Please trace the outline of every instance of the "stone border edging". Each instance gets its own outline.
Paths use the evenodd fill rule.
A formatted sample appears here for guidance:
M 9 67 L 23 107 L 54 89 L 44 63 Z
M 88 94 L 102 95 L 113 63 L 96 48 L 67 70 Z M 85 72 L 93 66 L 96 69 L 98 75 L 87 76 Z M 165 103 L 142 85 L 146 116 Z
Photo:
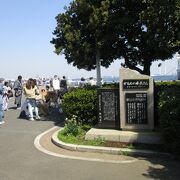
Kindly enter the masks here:
M 154 151 L 146 150 L 139 150 L 124 148 L 105 147 L 95 146 L 84 145 L 80 145 L 65 143 L 58 139 L 58 135 L 59 131 L 63 130 L 63 128 L 61 128 L 61 129 L 57 131 L 52 135 L 51 140 L 54 144 L 62 148 L 73 151 L 88 152 L 104 153 L 116 155 L 121 155 L 128 154 L 126 155 L 150 156 L 168 156 L 172 157 L 173 156 L 167 153 L 163 153 Z
M 40 151 L 46 154 L 57 157 L 67 159 L 79 160 L 86 161 L 98 162 L 105 163 L 109 163 L 122 164 L 133 163 L 137 161 L 137 159 L 129 160 L 124 160 L 118 161 L 120 160 L 111 160 L 95 158 L 79 157 L 78 156 L 66 155 L 58 153 L 53 152 L 46 149 L 42 146 L 41 147 L 40 140 L 41 138 L 48 133 L 57 128 L 57 126 L 53 126 L 55 127 L 49 129 L 37 136 L 34 140 L 34 146 Z

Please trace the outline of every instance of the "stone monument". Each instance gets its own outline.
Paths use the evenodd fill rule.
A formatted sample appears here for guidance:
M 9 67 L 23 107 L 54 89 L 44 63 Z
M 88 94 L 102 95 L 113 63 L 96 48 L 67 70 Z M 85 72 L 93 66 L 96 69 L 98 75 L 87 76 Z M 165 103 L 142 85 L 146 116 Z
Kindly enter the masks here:
M 90 140 L 94 139 L 101 138 L 107 141 L 111 141 L 131 143 L 156 144 L 162 144 L 163 142 L 159 133 L 155 132 L 151 132 L 154 128 L 154 84 L 153 79 L 149 76 L 140 74 L 136 71 L 131 70 L 123 67 L 120 71 L 120 86 L 119 95 L 120 107 L 119 105 L 120 118 L 116 120 L 117 111 L 116 92 L 114 95 L 114 91 L 105 90 L 101 90 L 98 94 L 99 104 L 99 122 L 104 128 L 107 123 L 109 128 L 110 123 L 116 125 L 117 120 L 120 120 L 120 124 L 118 129 L 122 129 L 122 131 L 117 130 L 113 129 L 103 129 L 93 128 L 86 133 L 85 139 Z
M 98 126 L 96 127 L 103 128 L 110 128 L 119 129 L 120 125 L 119 124 L 120 120 L 118 119 L 120 118 L 119 111 L 119 89 L 111 88 L 101 88 L 99 89 L 98 90 L 97 96 L 98 98 Z
M 120 124 L 120 128 L 123 130 L 153 130 L 154 128 L 154 84 L 153 80 L 150 76 L 144 75 L 141 74 L 136 71 L 128 69 L 129 68 L 121 68 L 120 71 Z

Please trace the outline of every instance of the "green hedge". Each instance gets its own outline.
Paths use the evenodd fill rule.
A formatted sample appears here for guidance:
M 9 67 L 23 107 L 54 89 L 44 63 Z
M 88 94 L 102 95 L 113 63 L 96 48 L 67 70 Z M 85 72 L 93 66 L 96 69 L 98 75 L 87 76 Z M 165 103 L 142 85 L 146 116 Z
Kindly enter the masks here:
M 157 83 L 155 84 L 156 94 L 157 110 L 157 114 L 156 118 L 158 119 L 159 128 L 162 133 L 165 142 L 164 147 L 169 151 L 177 154 L 180 155 L 180 82 L 176 81 L 178 82 L 165 82 Z
M 75 115 L 78 122 L 78 123 L 83 125 L 85 124 L 89 124 L 93 125 L 97 123 L 97 94 L 96 87 L 89 87 L 88 85 L 88 88 L 79 88 L 75 89 L 69 93 L 65 94 L 65 95 L 62 102 L 65 115 L 66 118 L 71 119 L 73 118 L 73 115 Z

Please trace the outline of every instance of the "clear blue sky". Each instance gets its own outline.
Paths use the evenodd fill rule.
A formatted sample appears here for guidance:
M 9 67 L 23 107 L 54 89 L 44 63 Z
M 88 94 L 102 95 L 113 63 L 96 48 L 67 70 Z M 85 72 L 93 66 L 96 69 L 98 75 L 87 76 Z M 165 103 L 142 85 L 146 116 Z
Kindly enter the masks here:
M 85 76 L 84 77 L 96 76 L 95 71 L 88 72 L 84 70 L 78 70 L 70 65 L 67 64 L 65 59 L 63 55 L 58 56 L 53 52 L 54 48 L 50 41 L 53 37 L 52 33 L 56 27 L 56 23 L 55 16 L 59 13 L 63 12 L 65 5 L 68 5 L 71 0 L 0 0 L 0 70 L 0 77 L 11 78 L 16 78 L 20 74 L 24 77 L 32 77 L 41 76 L 50 77 L 56 74 L 59 76 L 65 75 L 72 78 Z M 118 76 L 121 61 L 116 61 L 107 69 L 102 68 L 102 76 L 108 75 Z M 175 69 L 178 63 L 174 60 L 166 63 L 166 71 L 164 65 L 162 66 L 161 71 L 162 73 L 166 72 L 175 73 Z M 156 74 L 160 72 L 160 69 L 157 68 L 157 63 L 152 66 L 152 74 Z

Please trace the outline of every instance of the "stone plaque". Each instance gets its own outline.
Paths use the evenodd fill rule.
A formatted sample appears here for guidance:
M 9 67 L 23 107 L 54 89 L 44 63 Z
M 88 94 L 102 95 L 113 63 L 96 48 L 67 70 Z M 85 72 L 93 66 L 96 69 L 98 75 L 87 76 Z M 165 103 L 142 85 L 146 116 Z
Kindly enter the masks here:
M 148 89 L 149 87 L 149 79 L 139 79 L 135 80 L 133 79 L 129 80 L 131 79 L 125 79 L 127 80 L 123 80 L 123 89 L 139 89 L 137 90 L 144 89 Z
M 119 128 L 119 117 L 120 119 L 119 112 L 119 93 L 118 89 L 98 89 L 98 123 L 101 127 L 114 128 Z
M 147 124 L 147 93 L 126 93 L 125 97 L 126 111 L 126 123 L 129 124 Z
M 154 128 L 154 83 L 153 78 L 147 75 L 140 74 L 139 72 L 126 68 L 121 68 L 120 71 L 120 84 L 119 88 L 120 92 L 120 120 L 121 118 L 120 124 L 120 128 L 123 130 L 136 130 L 134 131 L 140 130 L 138 131 L 145 130 L 153 130 Z

